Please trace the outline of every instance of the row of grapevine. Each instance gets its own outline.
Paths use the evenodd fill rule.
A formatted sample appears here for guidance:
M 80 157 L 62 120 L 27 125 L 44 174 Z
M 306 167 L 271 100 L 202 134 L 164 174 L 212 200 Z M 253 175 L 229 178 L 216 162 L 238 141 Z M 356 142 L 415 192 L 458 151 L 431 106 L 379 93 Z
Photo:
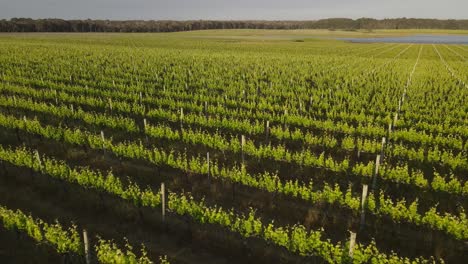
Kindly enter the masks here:
M 19 210 L 12 210 L 0 205 L 0 223 L 8 230 L 16 230 L 25 234 L 38 243 L 44 243 L 52 246 L 59 254 L 72 253 L 84 256 L 89 253 L 85 251 L 85 243 L 78 230 L 77 226 L 73 224 L 68 227 L 64 226 L 58 222 L 52 223 L 48 223 L 38 218 L 34 218 L 30 215 L 28 215 Z M 154 263 L 147 256 L 144 247 L 141 252 L 141 257 L 132 252 L 132 246 L 127 243 L 125 251 L 121 249 L 112 241 L 106 240 L 99 238 L 98 242 L 94 249 L 99 263 L 105 263 L 109 264 L 113 263 L 146 264 Z M 169 263 L 165 256 L 159 259 L 158 263 L 165 264 Z

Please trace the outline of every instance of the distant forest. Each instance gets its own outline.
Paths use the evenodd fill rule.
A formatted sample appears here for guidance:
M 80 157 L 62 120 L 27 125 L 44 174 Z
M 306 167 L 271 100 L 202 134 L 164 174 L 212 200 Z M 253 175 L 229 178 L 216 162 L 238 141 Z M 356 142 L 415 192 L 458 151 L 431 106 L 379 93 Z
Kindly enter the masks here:
M 415 19 L 411 18 L 384 19 L 380 20 L 368 18 L 353 19 L 339 18 L 324 19 L 311 21 L 265 21 L 261 20 L 243 21 L 221 21 L 207 20 L 173 21 L 165 20 L 153 21 L 131 20 L 126 21 L 104 20 L 77 20 L 43 19 L 14 18 L 10 20 L 0 20 L 0 32 L 168 32 L 198 30 L 215 29 L 310 29 L 351 30 L 394 29 L 463 29 L 468 30 L 468 19 L 464 20 Z

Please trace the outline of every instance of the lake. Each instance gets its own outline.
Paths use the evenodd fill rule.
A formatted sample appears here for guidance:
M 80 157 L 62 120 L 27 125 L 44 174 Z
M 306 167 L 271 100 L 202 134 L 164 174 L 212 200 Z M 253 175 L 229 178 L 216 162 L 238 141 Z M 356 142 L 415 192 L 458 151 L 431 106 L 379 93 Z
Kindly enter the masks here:
M 412 35 L 414 36 L 391 37 L 366 38 L 337 38 L 340 40 L 344 40 L 352 42 L 361 43 L 371 43 L 375 42 L 382 43 L 412 43 L 435 44 L 468 44 L 468 36 L 464 35 Z

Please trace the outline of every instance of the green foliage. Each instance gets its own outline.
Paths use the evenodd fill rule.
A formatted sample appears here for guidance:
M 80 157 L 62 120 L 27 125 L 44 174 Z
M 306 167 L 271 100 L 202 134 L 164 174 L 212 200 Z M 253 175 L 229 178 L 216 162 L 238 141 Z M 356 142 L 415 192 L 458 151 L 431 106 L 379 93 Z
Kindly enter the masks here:
M 39 219 L 35 219 L 31 216 L 27 216 L 19 210 L 15 211 L 10 210 L 0 205 L 0 222 L 6 229 L 13 230 L 17 230 L 25 233 L 36 241 L 49 244 L 55 248 L 57 252 L 61 254 L 68 253 L 75 253 L 80 255 L 84 255 L 83 242 L 79 233 L 76 225 L 72 224 L 68 229 L 64 227 L 57 221 L 53 224 L 49 224 Z M 141 256 L 137 257 L 133 252 L 133 247 L 127 242 L 125 246 L 125 251 L 122 251 L 114 242 L 101 239 L 98 235 L 98 244 L 95 246 L 96 254 L 100 263 L 127 264 L 133 263 L 148 264 L 153 263 L 147 256 L 144 245 L 141 250 Z M 160 258 L 160 263 L 165 264 L 169 263 L 165 255 Z
M 97 254 L 97 258 L 100 263 L 113 264 L 149 264 L 154 263 L 147 257 L 147 253 L 144 247 L 141 250 L 141 256 L 139 257 L 133 252 L 133 248 L 127 241 L 125 245 L 125 250 L 121 250 L 116 244 L 111 241 L 107 241 L 99 238 L 97 245 L 95 247 Z M 166 257 L 161 257 L 160 263 L 168 263 Z

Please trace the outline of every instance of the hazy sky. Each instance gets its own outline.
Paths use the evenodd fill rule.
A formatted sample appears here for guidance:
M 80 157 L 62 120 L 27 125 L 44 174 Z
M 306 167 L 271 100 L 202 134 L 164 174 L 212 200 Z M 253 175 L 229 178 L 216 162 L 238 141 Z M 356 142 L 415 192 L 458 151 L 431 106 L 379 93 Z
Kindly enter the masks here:
M 146 20 L 171 19 L 179 20 L 198 19 L 266 19 L 271 20 L 275 19 L 282 20 L 286 19 L 297 20 L 315 19 L 333 17 L 342 17 L 357 18 L 362 17 L 385 18 L 404 17 L 468 19 L 468 0 L 285 0 L 157 0 L 0 0 L 0 18 L 7 19 L 14 17 L 49 18 L 80 19 L 142 19 Z

